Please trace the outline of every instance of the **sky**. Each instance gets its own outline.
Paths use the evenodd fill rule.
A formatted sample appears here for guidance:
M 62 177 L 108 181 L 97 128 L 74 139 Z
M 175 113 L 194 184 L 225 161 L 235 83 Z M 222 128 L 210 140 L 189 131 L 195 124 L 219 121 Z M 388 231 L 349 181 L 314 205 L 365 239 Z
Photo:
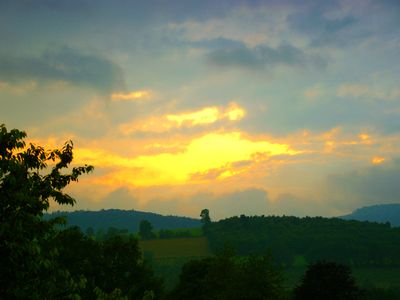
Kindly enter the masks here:
M 340 216 L 362 206 L 400 202 L 400 0 L 374 0 L 291 1 L 285 0 L 212 1 L 170 0 L 127 1 L 85 0 L 0 0 L 0 123 L 26 131 L 30 142 L 50 148 L 61 148 L 68 139 L 74 141 L 74 166 L 92 164 L 96 169 L 65 190 L 77 200 L 74 208 L 52 204 L 51 210 L 120 208 L 198 217 L 202 208 L 209 208 L 212 220 L 242 214 L 251 215 Z

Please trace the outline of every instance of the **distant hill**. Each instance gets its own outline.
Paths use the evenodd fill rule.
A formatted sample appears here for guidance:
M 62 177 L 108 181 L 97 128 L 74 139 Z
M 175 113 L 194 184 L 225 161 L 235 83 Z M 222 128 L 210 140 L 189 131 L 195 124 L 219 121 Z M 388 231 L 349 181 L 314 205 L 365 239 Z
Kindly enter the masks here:
M 238 217 L 233 217 L 213 222 L 206 226 L 204 232 L 212 252 L 221 251 L 227 245 L 234 249 L 238 255 L 264 254 L 270 251 L 276 261 L 287 266 L 305 266 L 312 261 L 325 260 L 349 264 L 356 266 L 395 266 L 400 267 L 400 228 L 392 227 L 388 224 L 353 220 L 345 220 L 337 218 L 309 217 L 304 218 L 281 216 L 253 216 L 249 217 L 242 215 Z
M 45 219 L 48 219 L 60 216 L 67 216 L 67 226 L 79 226 L 84 232 L 87 228 L 92 227 L 96 231 L 100 229 L 106 230 L 110 227 L 121 229 L 126 229 L 132 232 L 137 232 L 141 220 L 146 220 L 150 222 L 156 230 L 162 229 L 192 228 L 201 226 L 200 220 L 188 217 L 172 216 L 165 216 L 154 213 L 131 210 L 107 209 L 109 210 L 90 211 L 56 212 L 45 214 Z
M 400 204 L 383 204 L 381 205 L 377 205 L 365 207 L 360 208 L 352 212 L 351 214 L 340 217 L 340 218 L 348 220 L 366 221 L 383 223 L 390 222 L 392 226 L 400 227 Z

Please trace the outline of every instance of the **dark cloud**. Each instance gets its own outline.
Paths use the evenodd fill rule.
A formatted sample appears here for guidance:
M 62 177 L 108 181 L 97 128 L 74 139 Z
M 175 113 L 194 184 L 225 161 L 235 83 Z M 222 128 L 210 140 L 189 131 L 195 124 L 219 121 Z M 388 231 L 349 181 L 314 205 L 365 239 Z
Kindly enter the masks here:
M 342 18 L 334 19 L 328 19 L 324 17 L 319 13 L 313 12 L 303 12 L 289 15 L 287 19 L 288 22 L 295 30 L 309 34 L 314 34 L 327 33 L 334 34 L 354 24 L 356 20 L 351 16 L 347 16 Z
M 300 49 L 290 45 L 282 45 L 275 48 L 269 47 L 265 45 L 259 45 L 253 48 L 246 47 L 245 44 L 241 46 L 233 47 L 224 47 L 211 51 L 207 56 L 208 61 L 212 64 L 219 66 L 228 67 L 233 66 L 261 70 L 267 67 L 272 67 L 277 65 L 298 66 L 302 66 L 306 67 L 310 66 L 319 67 L 324 66 L 325 62 L 321 57 L 307 54 Z
M 400 159 L 396 159 L 396 160 L 367 168 L 342 174 L 329 175 L 327 178 L 328 191 L 331 191 L 334 199 L 335 194 L 339 194 L 346 206 L 352 208 L 374 204 L 395 203 L 400 203 Z
M 195 41 L 189 41 L 191 42 L 185 41 L 184 43 L 189 46 L 194 47 L 204 48 L 212 50 L 224 49 L 235 49 L 246 48 L 245 44 L 241 41 L 234 40 L 221 37 L 218 38 L 205 40 Z
M 190 215 L 194 217 L 197 217 L 202 209 L 207 208 L 210 210 L 210 216 L 215 220 L 242 214 L 251 215 L 265 215 L 270 214 L 268 194 L 265 190 L 253 188 L 224 194 L 220 195 L 216 195 L 211 193 L 199 193 L 188 198 L 184 199 L 175 199 L 161 200 L 155 199 L 147 203 L 144 208 L 146 210 L 152 211 L 164 214 L 169 214 Z
M 23 13 L 42 10 L 46 10 L 56 12 L 61 14 L 83 12 L 96 13 L 100 12 L 104 18 L 108 18 L 112 17 L 126 19 L 130 18 L 134 21 L 141 23 L 158 19 L 164 21 L 166 20 L 207 19 L 214 16 L 218 16 L 226 14 L 229 8 L 241 4 L 228 0 L 219 1 L 209 0 L 200 1 L 192 0 L 188 0 L 184 1 L 180 0 L 167 1 L 159 0 L 135 1 L 125 0 L 116 0 L 111 2 L 106 0 L 93 1 L 89 0 L 72 1 L 66 0 L 39 0 L 35 1 L 27 0 L 18 1 L 6 0 L 0 1 L 0 7 L 17 10 Z
M 100 90 L 107 91 L 122 85 L 122 76 L 119 67 L 107 59 L 91 54 L 85 54 L 67 47 L 63 47 L 56 50 L 48 51 L 37 57 L 31 56 L 22 56 L 4 55 L 0 56 L 0 80 L 14 82 L 29 80 L 48 81 L 64 81 L 76 85 L 89 86 Z
M 53 0 L 38 0 L 34 1 L 28 0 L 17 1 L 7 0 L 2 0 L 0 3 L 0 7 L 5 7 L 21 9 L 29 11 L 41 10 L 46 9 L 63 13 L 78 12 L 86 12 L 90 6 L 89 1 L 85 0 L 76 1 L 60 0 L 55 1 Z
M 265 190 L 257 189 L 246 189 L 248 190 L 239 191 L 215 197 L 215 196 L 208 200 L 208 207 L 210 210 L 211 214 L 218 218 L 243 214 L 248 215 L 265 215 L 269 214 L 268 208 L 269 206 L 269 201 L 267 192 Z M 199 200 L 201 201 L 201 195 Z
M 281 194 L 277 197 L 272 205 L 273 214 L 280 215 L 289 215 L 301 217 L 308 216 L 314 216 L 329 215 L 329 207 L 322 205 L 313 199 L 305 199 L 289 193 L 284 193 L 286 194 Z
M 310 38 L 310 46 L 314 47 L 335 46 L 345 46 L 359 41 L 370 36 L 372 34 L 367 30 L 358 28 L 357 30 L 353 30 L 356 25 L 357 25 L 358 21 L 354 16 L 350 15 L 334 19 L 329 19 L 323 16 L 323 12 L 310 10 L 306 12 L 301 12 L 292 14 L 287 17 L 288 24 L 297 32 L 304 34 Z

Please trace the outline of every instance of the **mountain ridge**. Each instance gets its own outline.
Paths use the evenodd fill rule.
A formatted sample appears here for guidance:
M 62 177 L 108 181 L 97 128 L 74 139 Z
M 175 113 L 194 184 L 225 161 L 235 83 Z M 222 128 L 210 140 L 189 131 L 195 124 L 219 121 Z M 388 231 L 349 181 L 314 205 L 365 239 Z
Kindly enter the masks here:
M 111 227 L 122 229 L 126 229 L 132 232 L 137 232 L 139 229 L 139 221 L 146 220 L 150 222 L 155 230 L 162 229 L 168 229 L 189 228 L 200 227 L 202 222 L 198 219 L 182 216 L 163 215 L 151 212 L 147 212 L 134 210 L 108 209 L 103 209 L 96 211 L 85 210 L 71 211 L 57 211 L 50 213 L 46 213 L 44 216 L 45 219 L 49 219 L 61 216 L 65 216 L 67 219 L 67 226 L 78 226 L 84 231 L 91 227 L 96 231 L 99 230 L 106 230 Z
M 347 215 L 341 216 L 339 217 L 346 220 L 368 221 L 373 222 L 384 223 L 389 222 L 392 226 L 399 227 L 400 225 L 400 204 L 393 203 L 391 204 L 381 204 L 362 207 L 355 210 L 351 213 Z

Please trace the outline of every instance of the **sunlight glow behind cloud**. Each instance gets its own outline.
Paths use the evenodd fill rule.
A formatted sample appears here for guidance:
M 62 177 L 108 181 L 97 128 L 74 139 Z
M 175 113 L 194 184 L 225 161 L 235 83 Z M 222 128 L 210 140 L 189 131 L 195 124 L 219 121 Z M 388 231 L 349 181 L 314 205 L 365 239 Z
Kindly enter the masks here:
M 245 115 L 245 110 L 235 103 L 231 103 L 227 108 L 212 106 L 193 111 L 174 114 L 168 114 L 156 117 L 150 117 L 143 120 L 134 121 L 120 126 L 121 133 L 130 134 L 136 132 L 165 132 L 175 128 L 200 126 L 212 124 L 222 120 L 235 121 L 241 120 Z
M 270 156 L 283 155 L 294 155 L 299 153 L 285 144 L 274 143 L 264 140 L 251 139 L 243 136 L 241 132 L 232 132 L 230 133 L 209 133 L 194 139 L 189 144 L 184 151 L 176 153 L 164 153 L 152 155 L 143 155 L 131 158 L 124 157 L 104 153 L 98 150 L 84 149 L 78 149 L 76 157 L 78 161 L 84 161 L 99 167 L 115 169 L 115 171 L 99 179 L 104 184 L 111 184 L 115 185 L 124 184 L 130 184 L 136 186 L 148 186 L 181 184 L 196 181 L 194 174 L 203 174 L 215 169 L 223 169 L 223 172 L 216 177 L 220 179 L 229 177 L 237 173 L 238 168 L 233 164 L 244 161 L 257 162 L 262 154 L 266 160 Z
M 382 163 L 386 160 L 385 159 L 384 157 L 376 156 L 377 157 L 373 157 L 372 160 L 371 160 L 374 165 L 377 165 Z

